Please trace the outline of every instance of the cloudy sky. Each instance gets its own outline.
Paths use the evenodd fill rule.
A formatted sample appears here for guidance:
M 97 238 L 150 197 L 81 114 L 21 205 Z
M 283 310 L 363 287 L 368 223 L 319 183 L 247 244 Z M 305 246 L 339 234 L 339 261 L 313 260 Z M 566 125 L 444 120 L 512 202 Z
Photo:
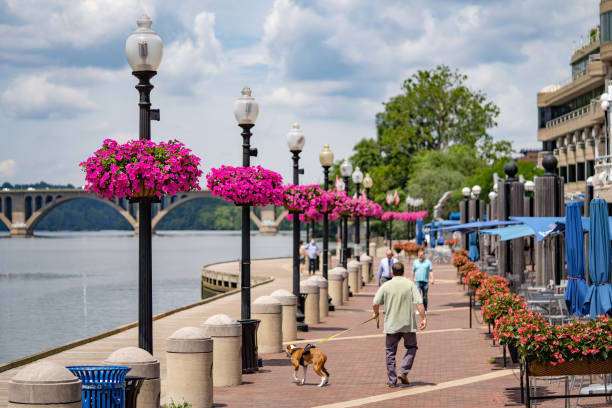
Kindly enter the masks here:
M 300 122 L 306 136 L 302 162 L 306 170 L 305 183 L 321 179 L 317 152 L 328 142 L 338 158 L 347 156 L 358 139 L 375 136 L 374 117 L 386 99 L 400 92 L 401 82 L 418 70 L 445 64 L 469 74 L 471 86 L 483 90 L 502 109 L 498 127 L 491 132 L 496 138 L 512 140 L 516 149 L 539 146 L 536 139 L 536 92 L 545 86 L 570 77 L 569 59 L 574 43 L 598 23 L 598 0 L 389 0 L 381 1 L 359 0 L 176 0 L 0 0 L 0 182 L 25 183 L 43 180 L 53 183 L 84 184 L 78 164 L 101 145 L 102 140 L 108 137 L 123 141 L 137 137 L 137 91 L 124 55 L 125 38 L 136 28 L 135 21 L 144 11 L 153 18 L 153 27 L 165 41 L 164 57 L 153 85 L 152 106 L 161 109 L 161 122 L 152 123 L 153 140 L 179 139 L 203 158 L 204 172 L 221 164 L 240 164 L 241 138 L 231 109 L 243 86 L 249 85 L 261 106 L 252 141 L 261 154 L 253 161 L 290 177 L 291 163 L 285 137 L 293 122 Z

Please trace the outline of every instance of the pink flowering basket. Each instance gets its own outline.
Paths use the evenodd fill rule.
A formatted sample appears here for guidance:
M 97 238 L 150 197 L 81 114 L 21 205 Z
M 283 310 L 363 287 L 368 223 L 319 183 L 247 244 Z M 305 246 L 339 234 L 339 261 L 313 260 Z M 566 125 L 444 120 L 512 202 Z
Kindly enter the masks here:
M 283 190 L 283 206 L 289 211 L 295 213 L 302 213 L 311 209 L 315 210 L 321 207 L 321 202 L 322 190 L 316 184 L 308 185 L 301 185 L 287 184 Z
M 206 176 L 208 189 L 210 190 L 212 195 L 224 198 L 228 202 L 238 205 L 244 205 L 261 206 L 270 205 L 280 206 L 283 202 L 283 193 L 282 176 L 278 173 L 258 166 L 246 167 L 235 167 L 222 165 L 220 168 L 213 168 Z
M 201 159 L 192 154 L 183 144 L 176 140 L 156 143 L 149 140 L 131 140 L 121 145 L 112 139 L 105 139 L 101 148 L 85 161 L 78 164 L 86 174 L 86 182 L 85 190 L 97 194 L 102 198 L 110 199 L 126 197 L 133 200 L 158 198 L 164 195 L 173 196 L 180 192 L 199 190 L 199 178 L 203 173 L 198 167 Z

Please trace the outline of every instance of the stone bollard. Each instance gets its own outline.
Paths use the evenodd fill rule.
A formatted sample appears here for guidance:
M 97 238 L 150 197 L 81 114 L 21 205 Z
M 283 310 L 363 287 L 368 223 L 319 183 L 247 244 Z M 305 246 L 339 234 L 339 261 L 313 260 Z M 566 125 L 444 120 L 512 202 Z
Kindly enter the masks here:
M 289 342 L 297 339 L 297 327 L 296 323 L 297 301 L 297 297 L 287 290 L 280 289 L 273 292 L 271 296 L 277 299 L 281 303 L 282 309 L 282 338 L 283 342 Z
M 319 319 L 321 320 L 328 316 L 328 311 L 329 307 L 328 302 L 328 280 L 321 276 L 313 276 L 307 280 L 314 282 L 319 288 Z
M 352 292 L 357 294 L 360 290 L 361 284 L 361 272 L 360 274 L 361 265 L 359 261 L 352 260 L 347 265 L 349 280 L 349 284 Z
M 252 318 L 261 320 L 257 334 L 258 351 L 263 354 L 274 353 L 280 353 L 282 350 L 282 321 L 281 315 L 282 307 L 280 302 L 275 298 L 271 296 L 261 296 L 252 303 Z
M 332 268 L 328 273 L 328 286 L 329 296 L 331 296 L 334 306 L 341 306 L 343 303 L 343 298 L 342 294 L 343 290 L 343 274 L 335 268 Z
M 242 384 L 242 325 L 225 314 L 219 314 L 209 317 L 203 325 L 205 335 L 213 339 L 213 368 L 212 375 L 214 387 L 223 387 L 234 386 Z
M 8 408 L 80 408 L 82 396 L 81 391 L 81 381 L 66 368 L 56 363 L 45 361 L 31 364 L 20 370 L 8 383 Z
M 375 242 L 370 242 L 369 247 L 369 255 L 373 257 L 376 255 L 377 245 Z
M 349 298 L 349 287 L 348 274 L 349 276 L 347 269 L 344 268 L 338 265 L 337 270 L 342 274 L 343 278 L 342 291 L 343 304 L 344 303 L 348 302 Z
M 370 273 L 371 265 L 373 261 L 372 257 L 365 254 L 363 254 L 360 258 L 361 269 L 362 279 L 363 283 L 366 284 L 370 281 Z
M 207 336 L 203 328 L 185 327 L 176 331 L 166 341 L 166 401 L 174 401 L 178 403 L 184 401 L 189 402 L 192 408 L 208 408 L 213 406 L 213 382 L 212 378 L 213 356 L 213 339 Z
M 319 287 L 317 283 L 313 281 L 309 280 L 305 280 L 300 283 L 300 293 L 304 294 L 306 295 L 304 308 L 305 320 L 304 320 L 306 324 L 316 324 L 320 323 L 319 298 Z
M 132 367 L 128 375 L 140 376 L 145 378 L 137 398 L 137 406 L 140 408 L 159 408 L 160 404 L 160 391 L 161 387 L 160 380 L 160 362 L 145 350 L 137 347 L 126 347 L 117 350 L 109 355 L 109 356 L 102 364 L 109 365 L 118 365 Z

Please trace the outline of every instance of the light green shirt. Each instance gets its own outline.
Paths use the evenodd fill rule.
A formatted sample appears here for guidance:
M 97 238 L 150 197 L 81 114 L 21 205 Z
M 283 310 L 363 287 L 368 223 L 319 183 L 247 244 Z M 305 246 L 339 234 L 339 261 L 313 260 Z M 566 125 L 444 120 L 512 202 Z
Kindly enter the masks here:
M 374 298 L 373 302 L 378 305 L 384 305 L 385 318 L 384 319 L 384 333 L 389 334 L 397 333 L 416 332 L 416 326 L 414 312 L 414 305 L 423 303 L 421 295 L 416 286 L 412 281 L 402 276 L 394 276 L 391 280 L 384 283 L 378 290 Z

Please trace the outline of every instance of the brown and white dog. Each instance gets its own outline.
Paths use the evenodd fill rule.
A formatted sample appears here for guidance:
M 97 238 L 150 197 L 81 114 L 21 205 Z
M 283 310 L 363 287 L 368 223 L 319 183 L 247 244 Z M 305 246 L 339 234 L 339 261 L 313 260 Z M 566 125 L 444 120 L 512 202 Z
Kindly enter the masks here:
M 307 366 L 312 363 L 314 372 L 322 378 L 318 386 L 321 387 L 327 384 L 330 376 L 324 366 L 327 359 L 326 355 L 311 344 L 306 345 L 304 348 L 299 348 L 293 344 L 287 345 L 287 354 L 291 359 L 294 369 L 293 377 L 295 381 L 301 384 L 304 384 L 306 380 Z M 300 381 L 297 377 L 297 374 L 300 364 L 303 368 L 303 377 Z

